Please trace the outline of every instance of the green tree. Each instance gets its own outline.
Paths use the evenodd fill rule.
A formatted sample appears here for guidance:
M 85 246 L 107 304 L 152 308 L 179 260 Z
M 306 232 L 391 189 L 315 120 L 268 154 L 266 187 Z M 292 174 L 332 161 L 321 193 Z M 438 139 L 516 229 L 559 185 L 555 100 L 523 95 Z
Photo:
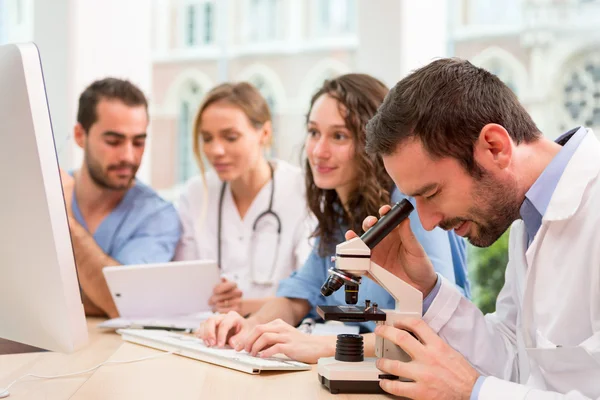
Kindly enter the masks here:
M 472 291 L 474 303 L 481 309 L 483 313 L 490 313 L 495 311 L 495 305 L 498 294 L 504 284 L 505 270 L 508 260 L 508 239 L 509 233 L 507 230 L 492 246 L 485 248 L 479 248 L 469 245 L 469 275 L 471 280 L 473 291 Z

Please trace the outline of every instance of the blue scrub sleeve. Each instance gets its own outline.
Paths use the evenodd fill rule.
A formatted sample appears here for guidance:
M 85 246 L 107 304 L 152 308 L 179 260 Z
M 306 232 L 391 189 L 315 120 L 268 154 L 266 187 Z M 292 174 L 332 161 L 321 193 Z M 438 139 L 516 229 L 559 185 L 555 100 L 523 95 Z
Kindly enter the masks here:
M 127 242 L 113 257 L 123 265 L 132 264 L 159 263 L 172 261 L 176 247 L 181 235 L 181 224 L 177 213 L 173 205 L 169 204 L 156 212 L 148 216 L 143 224 L 138 228 Z
M 313 309 L 320 302 L 321 298 L 320 288 L 328 276 L 326 258 L 318 256 L 318 239 L 311 253 L 306 261 L 301 268 L 290 275 L 290 277 L 280 281 L 276 296 L 281 297 L 304 299 L 308 301 Z

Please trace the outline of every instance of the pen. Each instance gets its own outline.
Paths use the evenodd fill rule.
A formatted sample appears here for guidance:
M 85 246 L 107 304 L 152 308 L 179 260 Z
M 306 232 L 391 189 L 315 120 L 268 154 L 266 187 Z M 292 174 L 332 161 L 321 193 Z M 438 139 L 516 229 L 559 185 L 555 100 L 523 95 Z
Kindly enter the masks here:
M 143 325 L 134 325 L 130 327 L 135 329 L 154 330 L 163 330 L 181 332 L 188 333 L 192 333 L 193 331 L 192 329 L 188 328 L 184 328 L 168 326 L 157 326 L 151 325 L 153 326 Z

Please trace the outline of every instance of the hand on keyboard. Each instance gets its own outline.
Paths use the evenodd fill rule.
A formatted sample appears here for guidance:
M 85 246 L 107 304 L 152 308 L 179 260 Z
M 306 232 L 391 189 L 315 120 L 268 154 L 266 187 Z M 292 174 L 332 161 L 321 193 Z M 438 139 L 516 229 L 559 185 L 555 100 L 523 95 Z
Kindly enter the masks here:
M 292 359 L 306 363 L 317 363 L 319 358 L 333 356 L 335 353 L 335 336 L 313 336 L 302 332 L 288 324 L 281 319 L 277 319 L 269 323 L 255 326 L 245 338 L 234 348 L 239 351 L 244 350 L 251 355 L 268 358 L 278 354 L 283 354 Z
M 226 314 L 216 315 L 212 316 L 202 323 L 195 333 L 197 337 L 201 338 L 208 346 L 215 346 L 221 348 L 229 344 L 233 348 L 244 339 L 255 325 L 252 319 L 246 319 L 233 310 Z
M 263 370 L 311 370 L 309 365 L 285 359 L 255 357 L 245 352 L 239 352 L 230 348 L 221 349 L 213 347 L 207 347 L 201 339 L 195 337 L 167 331 L 157 330 L 124 329 L 117 331 L 122 334 L 124 340 L 163 350 L 172 352 L 176 354 L 249 373 L 256 374 Z

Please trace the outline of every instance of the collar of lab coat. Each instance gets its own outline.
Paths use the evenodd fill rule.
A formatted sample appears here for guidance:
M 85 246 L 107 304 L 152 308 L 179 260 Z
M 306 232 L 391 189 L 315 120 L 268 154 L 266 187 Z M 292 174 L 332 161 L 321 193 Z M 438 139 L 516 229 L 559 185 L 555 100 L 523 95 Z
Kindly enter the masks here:
M 546 212 L 543 217 L 543 221 L 557 221 L 567 219 L 574 215 L 581 203 L 585 190 L 592 180 L 597 177 L 600 171 L 600 143 L 590 128 L 587 133 L 567 165 L 552 196 Z

